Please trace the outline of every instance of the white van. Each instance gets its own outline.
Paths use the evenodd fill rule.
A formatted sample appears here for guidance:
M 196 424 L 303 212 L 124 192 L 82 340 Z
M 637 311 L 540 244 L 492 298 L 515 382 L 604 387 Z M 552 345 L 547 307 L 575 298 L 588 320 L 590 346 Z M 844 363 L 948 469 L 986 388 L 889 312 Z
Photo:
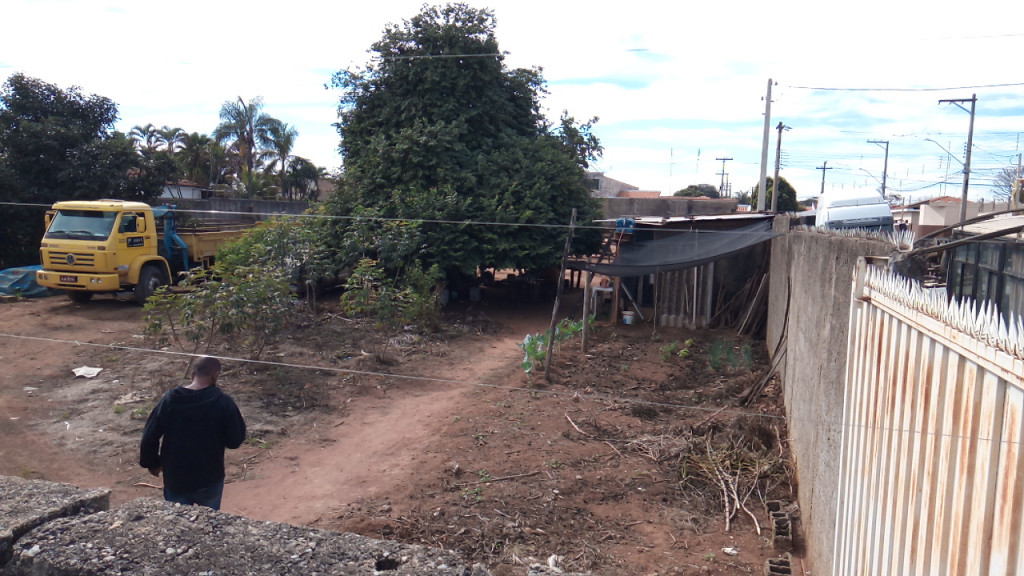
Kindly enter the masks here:
M 871 191 L 858 191 L 854 192 L 827 192 L 820 197 L 815 218 L 815 226 L 834 229 L 862 229 L 892 233 L 894 220 L 890 206 L 879 193 Z

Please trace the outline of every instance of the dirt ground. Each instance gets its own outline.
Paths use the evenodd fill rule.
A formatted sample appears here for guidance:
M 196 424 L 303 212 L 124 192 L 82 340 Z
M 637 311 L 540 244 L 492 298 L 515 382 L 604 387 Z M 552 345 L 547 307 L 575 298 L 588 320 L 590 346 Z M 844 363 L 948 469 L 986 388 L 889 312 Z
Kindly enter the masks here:
M 292 328 L 254 363 L 229 360 L 219 383 L 238 403 L 249 425 L 249 438 L 240 450 L 230 451 L 223 510 L 259 519 L 312 526 L 457 550 L 469 559 L 486 563 L 497 576 L 525 574 L 525 564 L 556 555 L 559 567 L 601 575 L 761 574 L 766 559 L 776 557 L 764 501 L 794 502 L 779 387 L 771 380 L 747 407 L 735 403 L 767 370 L 763 341 L 743 341 L 730 331 L 702 331 L 597 322 L 588 354 L 582 354 L 578 340 L 561 344 L 553 358 L 550 380 L 523 372 L 520 343 L 527 334 L 545 331 L 551 319 L 551 304 L 511 305 L 492 293 L 480 303 L 449 305 L 441 334 L 385 334 L 366 321 L 345 319 L 328 303 L 316 314 L 297 312 Z M 142 310 L 129 301 L 102 297 L 82 306 L 54 297 L 0 304 L 0 474 L 112 488 L 113 505 L 139 497 L 160 498 L 159 481 L 137 466 L 137 445 L 145 417 L 164 390 L 183 383 L 188 359 L 170 350 L 147 351 Z M 72 369 L 87 366 L 104 369 L 94 378 L 75 377 Z M 727 524 L 723 498 L 744 503 Z M 579 293 L 565 296 L 568 310 Z M 231 349 L 216 353 L 234 359 Z

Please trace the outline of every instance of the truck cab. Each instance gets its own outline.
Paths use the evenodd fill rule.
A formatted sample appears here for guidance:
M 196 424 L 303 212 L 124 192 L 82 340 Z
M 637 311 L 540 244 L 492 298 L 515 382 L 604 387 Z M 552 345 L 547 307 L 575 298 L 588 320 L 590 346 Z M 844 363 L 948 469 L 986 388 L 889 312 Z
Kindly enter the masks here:
M 146 203 L 114 200 L 62 202 L 55 204 L 47 215 L 47 229 L 40 247 L 42 269 L 36 272 L 39 285 L 66 291 L 72 300 L 82 302 L 89 300 L 94 293 L 133 290 L 137 301 L 144 302 L 161 285 L 170 283 L 171 273 L 167 260 L 159 254 L 159 241 L 153 209 Z
M 894 220 L 890 206 L 879 193 L 871 191 L 859 192 L 828 192 L 822 195 L 819 200 L 815 218 L 815 226 L 830 229 L 860 229 L 892 233 Z

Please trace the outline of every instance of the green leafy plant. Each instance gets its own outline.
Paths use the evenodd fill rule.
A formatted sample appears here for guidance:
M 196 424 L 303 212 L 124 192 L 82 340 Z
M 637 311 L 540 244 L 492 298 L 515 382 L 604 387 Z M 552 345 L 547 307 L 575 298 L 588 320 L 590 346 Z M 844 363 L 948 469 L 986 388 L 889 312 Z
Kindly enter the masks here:
M 287 278 L 256 267 L 232 267 L 219 264 L 208 270 L 196 269 L 189 271 L 178 286 L 183 289 L 174 293 L 165 286 L 149 299 L 145 307 L 146 334 L 156 339 L 159 345 L 173 345 L 184 351 L 194 354 L 212 349 L 217 344 L 230 341 L 253 359 L 258 359 L 274 335 L 283 327 L 294 312 L 294 307 Z
M 741 354 L 743 361 L 743 365 L 744 369 L 749 370 L 754 366 L 754 354 L 753 349 L 750 343 L 745 343 L 740 347 Z
M 711 344 L 708 351 L 708 358 L 710 366 L 716 372 L 741 369 L 750 370 L 754 364 L 754 352 L 750 343 L 745 343 L 739 347 L 734 346 L 731 342 L 721 339 L 716 339 Z
M 660 348 L 661 356 L 663 361 L 669 361 L 673 356 L 677 356 L 681 358 L 687 358 L 690 354 L 690 349 L 694 344 L 694 339 L 691 338 L 686 340 L 681 346 L 678 341 L 674 341 L 671 343 Z
M 708 358 L 710 366 L 715 372 L 721 372 L 727 367 L 732 365 L 734 361 L 734 355 L 733 348 L 725 341 L 721 339 L 717 339 L 711 342 L 708 352 Z
M 550 329 L 544 333 L 529 334 L 518 344 L 525 354 L 521 367 L 529 376 L 536 367 L 545 361 L 549 342 L 552 338 Z M 573 338 L 582 332 L 585 320 L 573 321 L 567 318 L 555 325 L 554 338 L 554 345 L 559 345 L 563 342 Z M 589 316 L 585 321 L 592 324 L 595 316 Z
M 471 500 L 477 503 L 481 502 L 483 499 L 482 493 L 482 489 L 479 485 L 471 488 L 469 487 L 463 488 L 462 493 L 463 498 L 467 500 Z

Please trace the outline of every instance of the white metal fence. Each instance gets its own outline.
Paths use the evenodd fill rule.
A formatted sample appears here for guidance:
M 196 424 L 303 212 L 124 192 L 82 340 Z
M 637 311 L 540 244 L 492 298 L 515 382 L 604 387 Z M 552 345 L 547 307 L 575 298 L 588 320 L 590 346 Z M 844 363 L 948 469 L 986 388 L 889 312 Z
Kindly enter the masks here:
M 836 535 L 833 568 L 834 575 L 1024 575 L 1024 326 L 1018 316 L 1009 327 L 995 310 L 947 302 L 944 293 L 932 293 L 907 280 L 861 261 L 855 272 L 850 321 Z

